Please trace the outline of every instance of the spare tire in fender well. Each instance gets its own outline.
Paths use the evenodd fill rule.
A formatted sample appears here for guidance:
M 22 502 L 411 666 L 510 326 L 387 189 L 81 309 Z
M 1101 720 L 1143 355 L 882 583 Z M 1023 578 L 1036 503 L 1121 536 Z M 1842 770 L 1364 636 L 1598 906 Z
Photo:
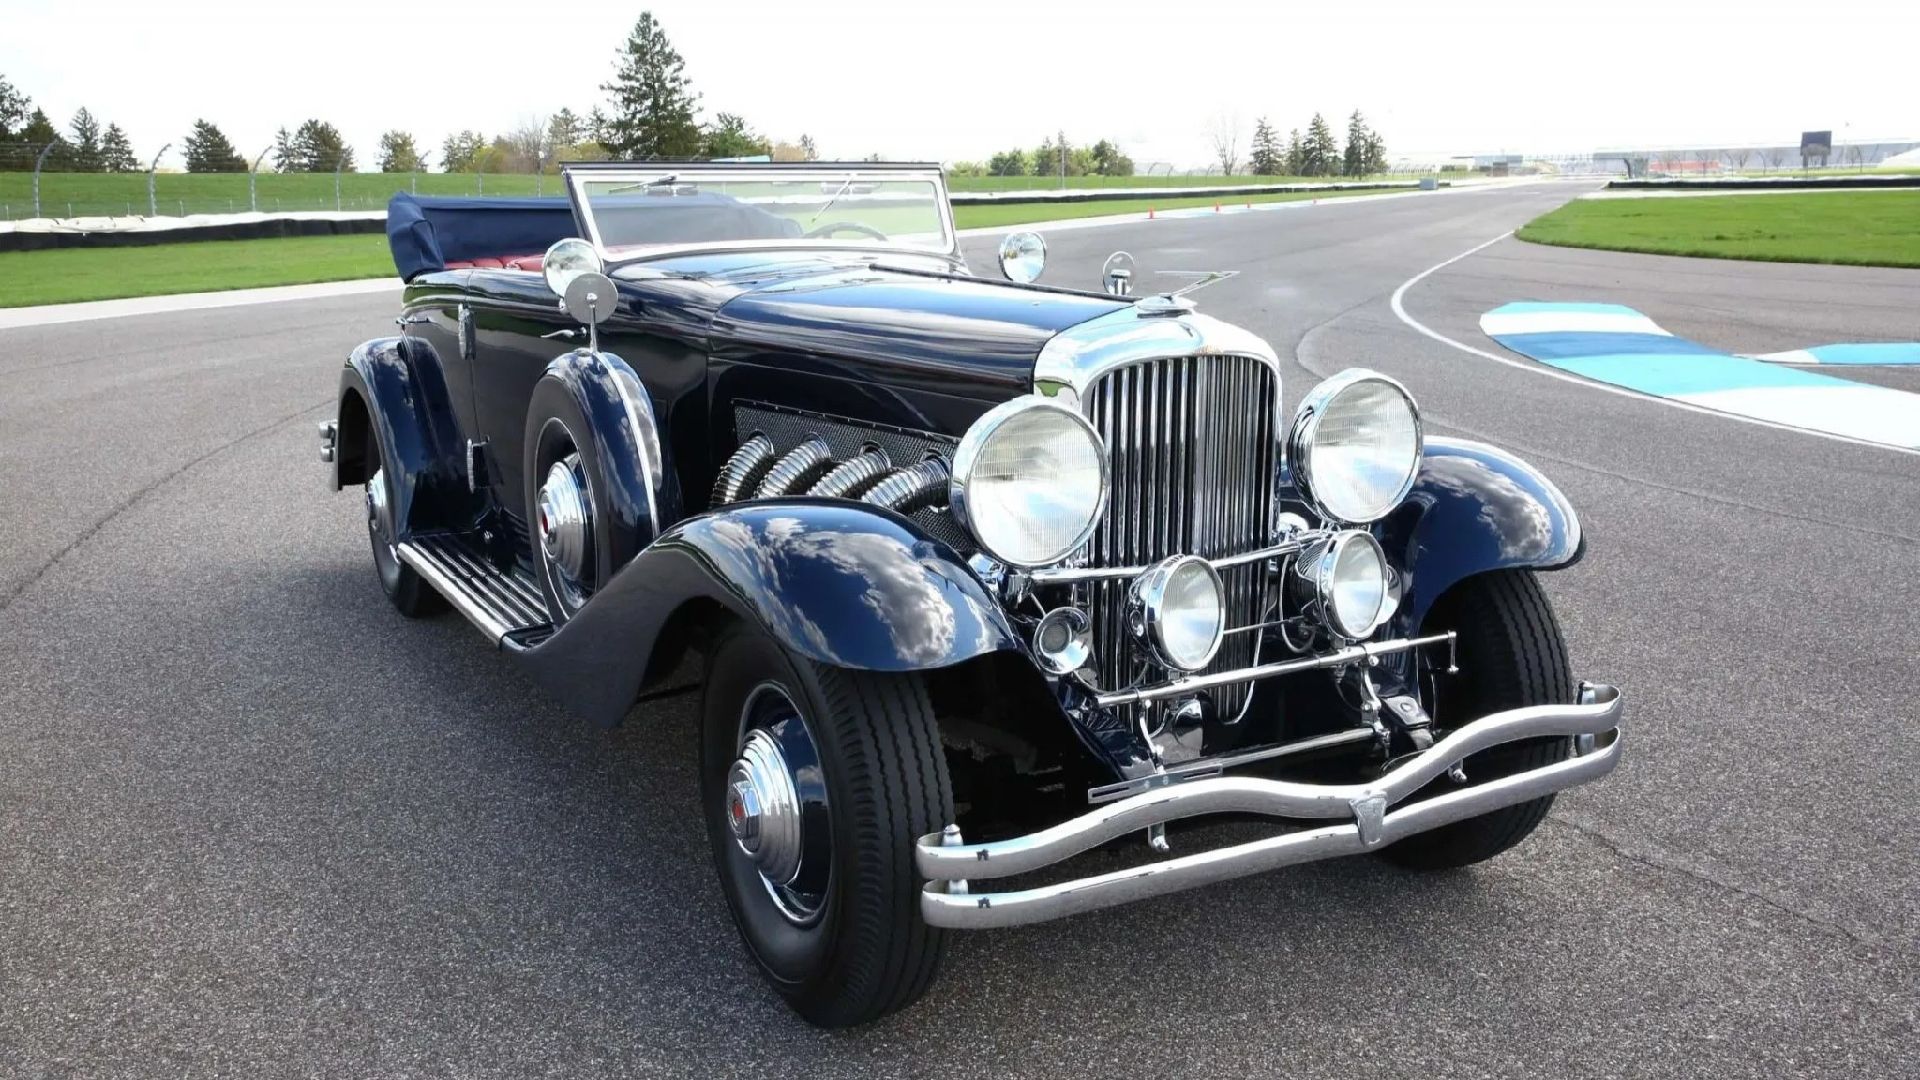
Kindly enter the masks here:
M 822 664 L 855 670 L 912 671 L 946 667 L 987 653 L 1021 647 L 997 602 L 954 551 L 891 511 L 825 498 L 744 504 L 690 519 L 669 530 L 618 572 L 576 615 L 550 637 L 518 651 L 534 675 L 552 694 L 586 717 L 610 725 L 622 719 L 647 678 L 649 658 L 676 654 L 675 648 L 656 649 L 662 629 L 685 624 L 672 618 L 687 602 L 705 599 L 761 628 L 785 647 Z

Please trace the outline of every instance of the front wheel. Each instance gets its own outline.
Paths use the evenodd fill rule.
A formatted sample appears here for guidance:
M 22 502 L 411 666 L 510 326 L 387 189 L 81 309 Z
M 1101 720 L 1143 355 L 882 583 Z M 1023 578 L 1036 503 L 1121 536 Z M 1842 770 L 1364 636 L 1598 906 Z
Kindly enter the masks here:
M 952 821 L 952 794 L 930 699 L 919 674 L 856 672 L 824 667 L 788 652 L 752 628 L 736 624 L 717 641 L 709 666 L 703 712 L 702 793 L 714 861 L 741 937 L 766 979 L 805 1020 L 827 1028 L 869 1022 L 915 1001 L 931 985 L 944 951 L 945 934 L 922 921 L 913 852 L 915 839 Z
M 1458 631 L 1458 674 L 1432 674 L 1425 684 L 1427 705 L 1442 732 L 1493 712 L 1528 706 L 1573 703 L 1576 694 L 1564 641 L 1552 607 L 1531 570 L 1495 571 L 1467 579 L 1442 596 L 1423 626 L 1423 632 Z M 1383 858 L 1411 869 L 1434 870 L 1460 867 L 1492 858 L 1523 841 L 1546 816 L 1554 798 L 1550 795 L 1404 838 L 1381 851 Z M 1470 785 L 1565 760 L 1572 746 L 1565 737 L 1546 737 L 1495 747 L 1466 759 L 1462 769 Z M 1452 784 L 1444 777 L 1435 784 Z

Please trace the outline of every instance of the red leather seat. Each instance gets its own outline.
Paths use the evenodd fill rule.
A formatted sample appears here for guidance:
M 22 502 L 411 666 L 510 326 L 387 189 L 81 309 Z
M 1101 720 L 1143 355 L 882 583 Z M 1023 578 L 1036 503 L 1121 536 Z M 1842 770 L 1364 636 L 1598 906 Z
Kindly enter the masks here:
M 452 260 L 445 263 L 445 269 L 507 269 L 531 272 L 541 272 L 544 257 L 541 253 L 532 255 L 485 256 L 467 260 Z

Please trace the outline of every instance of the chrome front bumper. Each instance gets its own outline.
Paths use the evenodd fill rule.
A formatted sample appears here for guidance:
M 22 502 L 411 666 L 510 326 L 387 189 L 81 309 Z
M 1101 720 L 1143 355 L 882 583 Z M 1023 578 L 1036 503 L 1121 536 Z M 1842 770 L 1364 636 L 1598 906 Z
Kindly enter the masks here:
M 916 868 L 928 880 L 921 897 L 922 915 L 930 925 L 958 929 L 996 928 L 1039 922 L 1300 863 L 1360 853 L 1418 833 L 1598 779 L 1615 769 L 1620 751 L 1621 696 L 1612 685 L 1582 683 L 1579 704 L 1529 707 L 1492 714 L 1467 724 L 1375 780 L 1363 784 L 1321 785 L 1242 777 L 1216 777 L 1142 792 L 1034 834 L 985 844 L 964 844 L 956 827 L 918 838 Z M 974 892 L 974 882 L 1031 872 L 1060 862 L 1127 833 L 1181 819 L 1217 813 L 1250 813 L 1282 818 L 1339 822 L 1065 882 L 1012 892 Z M 1447 791 L 1399 809 L 1391 809 L 1472 754 L 1515 740 L 1550 736 L 1572 737 L 1574 753 L 1563 761 L 1483 783 Z

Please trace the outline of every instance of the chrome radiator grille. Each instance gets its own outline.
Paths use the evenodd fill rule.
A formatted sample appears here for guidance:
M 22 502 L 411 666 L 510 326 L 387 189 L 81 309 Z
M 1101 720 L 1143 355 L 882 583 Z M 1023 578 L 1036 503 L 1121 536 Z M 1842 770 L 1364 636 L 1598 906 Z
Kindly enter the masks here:
M 1176 553 L 1216 557 L 1256 548 L 1270 541 L 1277 446 L 1274 425 L 1279 390 L 1276 372 L 1256 357 L 1207 355 L 1166 358 L 1117 368 L 1094 383 L 1083 397 L 1084 413 L 1106 442 L 1110 454 L 1111 498 L 1104 520 L 1088 544 L 1093 566 L 1146 565 Z M 1126 580 L 1093 583 L 1089 600 L 1100 686 L 1107 689 L 1130 686 L 1151 674 L 1134 648 L 1125 624 Z M 1229 632 L 1209 672 L 1247 666 L 1253 661 L 1257 634 L 1230 632 L 1260 622 L 1264 566 L 1258 563 L 1223 570 Z M 1245 684 L 1214 691 L 1214 700 L 1223 717 L 1236 718 L 1244 708 L 1251 687 Z

